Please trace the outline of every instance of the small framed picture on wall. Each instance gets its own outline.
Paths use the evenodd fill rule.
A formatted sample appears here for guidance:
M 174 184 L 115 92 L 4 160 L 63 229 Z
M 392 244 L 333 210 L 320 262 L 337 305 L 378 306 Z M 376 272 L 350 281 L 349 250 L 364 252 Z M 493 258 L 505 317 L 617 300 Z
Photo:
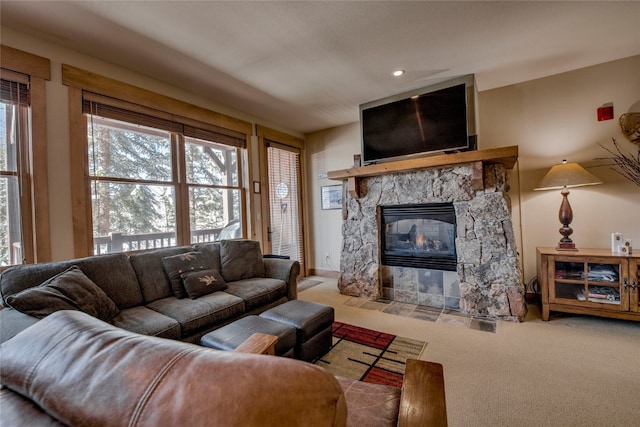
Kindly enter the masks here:
M 321 186 L 321 210 L 338 209 L 342 209 L 342 185 L 332 185 L 330 186 Z

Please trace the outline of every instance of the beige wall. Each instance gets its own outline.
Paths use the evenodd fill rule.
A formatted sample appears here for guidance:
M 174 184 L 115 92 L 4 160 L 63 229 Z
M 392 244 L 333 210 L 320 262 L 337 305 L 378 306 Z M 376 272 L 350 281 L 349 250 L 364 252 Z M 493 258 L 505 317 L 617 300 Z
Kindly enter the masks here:
M 519 244 L 524 282 L 529 282 L 536 274 L 536 246 L 555 246 L 560 238 L 557 214 L 562 199 L 559 191 L 534 192 L 533 188 L 551 166 L 564 158 L 580 163 L 604 181 L 604 185 L 572 189 L 569 197 L 574 213 L 572 238 L 578 247 L 610 247 L 610 233 L 619 231 L 635 242 L 636 250 L 640 252 L 640 188 L 593 159 L 608 155 L 597 143 L 610 144 L 612 136 L 629 152 L 638 151 L 620 132 L 616 119 L 640 99 L 640 56 L 629 58 L 493 90 L 479 92 L 479 145 L 481 149 L 514 145 L 519 145 L 519 160 L 510 176 L 513 221 Z M 355 123 L 307 136 L 309 194 L 315 195 L 310 207 L 310 238 L 312 248 L 309 268 L 338 270 L 341 239 L 341 212 L 319 210 L 319 187 L 336 183 L 319 177 L 319 173 L 350 167 L 353 154 L 360 153 L 359 126 Z M 613 102 L 615 120 L 598 122 L 596 112 L 598 106 Z M 330 253 L 331 266 L 326 265 L 325 254 Z
M 212 100 L 201 97 L 126 69 L 62 47 L 53 43 L 3 27 L 1 27 L 2 44 L 47 58 L 51 61 L 51 80 L 46 83 L 47 133 L 47 156 L 48 160 L 51 237 L 51 251 L 53 260 L 62 260 L 74 257 L 70 185 L 69 136 L 67 87 L 61 83 L 61 65 L 67 64 L 90 71 L 205 108 L 254 123 L 267 126 L 295 136 L 303 136 L 295 132 L 216 103 Z M 261 232 L 258 231 L 261 225 L 260 199 L 250 192 L 248 209 L 253 215 L 254 220 L 248 223 L 254 227 L 248 231 L 251 238 L 261 240 Z M 259 180 L 258 166 L 257 141 L 254 136 L 249 145 L 253 155 L 249 156 L 252 167 L 250 176 L 245 176 L 248 182 Z
M 560 202 L 559 191 L 533 192 L 532 189 L 549 167 L 564 158 L 590 166 L 595 165 L 594 158 L 607 155 L 595 142 L 608 143 L 613 136 L 630 151 L 634 147 L 621 135 L 616 121 L 596 122 L 596 108 L 605 103 L 613 101 L 616 119 L 640 98 L 640 56 L 626 59 L 507 87 L 479 93 L 478 106 L 480 148 L 514 145 L 520 146 L 520 159 L 510 178 L 514 221 L 520 242 L 525 282 L 535 276 L 535 246 L 554 246 L 559 239 L 557 213 Z M 51 59 L 52 79 L 47 84 L 47 128 L 52 255 L 55 260 L 67 259 L 73 256 L 67 102 L 67 89 L 61 82 L 61 64 L 65 63 L 88 70 L 197 105 L 298 136 L 295 132 L 261 120 L 115 65 L 3 27 L 1 43 Z M 323 172 L 351 167 L 353 155 L 360 152 L 359 125 L 355 123 L 307 135 L 307 163 L 308 261 L 309 268 L 323 270 L 339 270 L 342 216 L 340 210 L 320 210 L 320 187 L 339 183 L 318 177 Z M 603 166 L 591 170 L 605 181 L 604 185 L 576 189 L 571 192 L 570 200 L 574 209 L 573 237 L 578 247 L 608 247 L 610 233 L 617 231 L 634 240 L 640 252 L 640 189 Z M 258 180 L 256 156 L 252 156 L 252 180 Z M 260 208 L 256 205 L 253 211 L 255 225 L 260 226 Z

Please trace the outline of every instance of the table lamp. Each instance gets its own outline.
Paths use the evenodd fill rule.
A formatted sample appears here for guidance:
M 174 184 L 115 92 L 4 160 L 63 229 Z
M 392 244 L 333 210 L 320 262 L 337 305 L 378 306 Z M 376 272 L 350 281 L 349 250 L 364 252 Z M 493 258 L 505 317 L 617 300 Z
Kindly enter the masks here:
M 559 219 L 562 225 L 559 231 L 562 237 L 556 248 L 557 250 L 572 251 L 577 251 L 575 244 L 569 236 L 574 232 L 569 226 L 573 219 L 573 212 L 568 200 L 569 193 L 568 188 L 584 186 L 602 184 L 600 180 L 577 163 L 569 163 L 565 160 L 560 164 L 554 165 L 547 173 L 534 190 L 541 190 L 562 189 L 561 193 L 563 197 L 559 212 Z

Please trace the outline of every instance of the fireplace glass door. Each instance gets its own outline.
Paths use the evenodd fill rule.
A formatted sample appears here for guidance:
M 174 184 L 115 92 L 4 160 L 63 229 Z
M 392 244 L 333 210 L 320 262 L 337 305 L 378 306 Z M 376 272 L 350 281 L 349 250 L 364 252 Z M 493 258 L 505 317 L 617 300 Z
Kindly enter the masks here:
M 456 220 L 453 205 L 448 203 L 387 206 L 380 206 L 381 220 L 381 249 L 382 261 L 384 265 L 434 269 L 455 271 L 457 262 L 455 246 Z

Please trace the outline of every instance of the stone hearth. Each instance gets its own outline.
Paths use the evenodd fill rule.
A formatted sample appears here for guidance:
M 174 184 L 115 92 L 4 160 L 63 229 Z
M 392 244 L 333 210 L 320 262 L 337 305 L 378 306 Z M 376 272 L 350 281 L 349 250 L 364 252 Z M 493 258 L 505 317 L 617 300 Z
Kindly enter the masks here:
M 454 204 L 457 224 L 456 236 L 457 272 L 446 272 L 457 276 L 459 283 L 459 310 L 466 315 L 503 320 L 522 321 L 526 312 L 518 263 L 518 256 L 511 218 L 510 202 L 507 193 L 507 169 L 503 163 L 471 162 L 445 166 L 377 174 L 371 177 L 361 173 L 355 183 L 344 181 L 343 239 L 338 287 L 342 294 L 378 299 L 383 296 L 383 283 L 389 275 L 389 267 L 380 264 L 379 233 L 377 207 L 381 205 L 392 205 L 449 202 Z M 404 267 L 397 275 L 401 281 L 403 275 L 417 277 L 414 297 L 411 284 L 404 286 L 395 300 L 425 305 L 419 290 L 420 275 L 438 275 L 437 271 L 407 272 Z

